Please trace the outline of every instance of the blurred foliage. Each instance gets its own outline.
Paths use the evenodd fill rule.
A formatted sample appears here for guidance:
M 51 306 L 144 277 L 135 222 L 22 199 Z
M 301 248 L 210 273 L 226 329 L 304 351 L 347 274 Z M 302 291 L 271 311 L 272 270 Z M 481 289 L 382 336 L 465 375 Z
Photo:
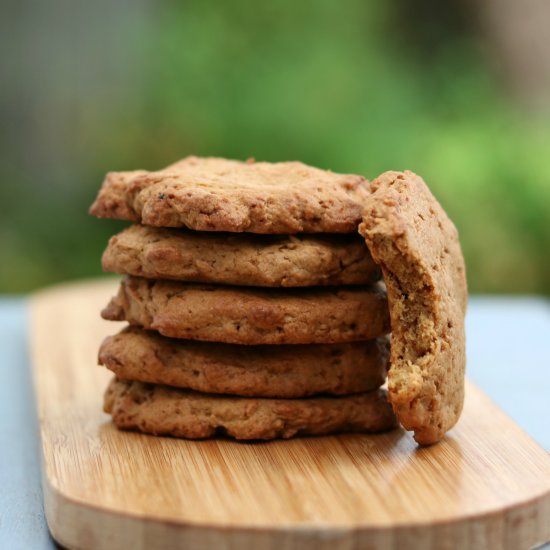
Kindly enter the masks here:
M 402 2 L 327 1 L 250 3 L 245 1 L 194 2 L 126 2 L 122 10 L 105 1 L 83 7 L 56 1 L 48 14 L 43 11 L 12 12 L 14 35 L 28 17 L 39 20 L 31 30 L 35 48 L 30 52 L 12 47 L 11 79 L 2 98 L 3 133 L 0 154 L 3 179 L 0 189 L 1 291 L 28 291 L 50 282 L 100 273 L 99 257 L 109 235 L 125 224 L 90 218 L 86 213 L 106 171 L 141 168 L 155 169 L 191 154 L 278 161 L 295 159 L 337 171 L 361 173 L 371 178 L 388 169 L 410 169 L 422 175 L 458 226 L 467 262 L 471 292 L 550 292 L 550 129 L 547 115 L 529 116 L 507 98 L 493 75 L 490 60 L 478 41 L 462 28 L 419 25 L 403 16 Z

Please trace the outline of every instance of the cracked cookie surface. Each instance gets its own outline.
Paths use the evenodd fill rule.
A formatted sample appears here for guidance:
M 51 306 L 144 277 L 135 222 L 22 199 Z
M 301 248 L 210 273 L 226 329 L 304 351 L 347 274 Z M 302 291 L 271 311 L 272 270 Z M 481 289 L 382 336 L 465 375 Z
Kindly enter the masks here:
M 101 313 L 108 320 L 126 320 L 131 324 L 154 330 L 168 337 L 240 344 L 291 344 L 336 343 L 375 339 L 389 332 L 389 317 L 386 293 L 380 285 L 349 287 L 322 287 L 291 289 L 265 289 L 249 287 L 219 286 L 156 280 L 127 276 L 122 280 L 118 293 Z
M 386 172 L 372 182 L 372 194 L 365 201 L 365 209 L 359 231 L 363 235 L 375 261 L 380 264 L 387 289 L 391 320 L 392 338 L 388 379 L 389 399 L 400 421 L 406 429 L 414 431 L 416 441 L 422 444 L 430 444 L 439 440 L 457 421 L 462 411 L 464 395 L 465 347 L 464 321 L 467 299 L 467 289 L 464 263 L 456 228 L 420 177 L 408 172 Z
M 111 238 L 102 258 L 102 264 L 105 271 L 157 279 L 167 279 L 206 283 L 218 283 L 234 285 L 276 287 L 289 287 L 368 284 L 380 279 L 380 270 L 373 261 L 363 239 L 358 235 L 258 235 L 239 233 L 198 232 L 178 229 L 168 229 L 134 225 Z
M 383 384 L 386 379 L 389 350 L 388 338 L 384 337 L 371 341 L 339 344 L 248 346 L 174 339 L 135 327 L 127 327 L 119 333 L 105 339 L 99 350 L 99 363 L 105 365 L 120 379 L 173 386 L 209 393 L 233 394 L 243 396 L 292 398 L 320 394 L 344 395 L 374 390 Z
M 107 176 L 89 213 L 98 217 L 128 220 L 159 227 L 185 227 L 199 231 L 251 232 L 264 234 L 323 233 L 350 233 L 355 231 L 361 219 L 362 200 L 369 192 L 368 183 L 362 176 L 339 174 L 308 166 L 300 162 L 245 162 L 215 158 L 188 157 L 162 170 L 154 172 L 141 170 L 129 172 L 110 172 Z
M 118 380 L 114 378 L 107 389 L 104 399 L 104 410 L 111 415 L 116 427 L 157 435 L 166 435 L 194 439 L 199 439 L 222 435 L 244 440 L 288 438 L 298 435 L 319 435 L 342 432 L 378 432 L 388 430 L 395 426 L 395 418 L 384 389 L 342 397 L 314 397 L 299 399 L 276 399 L 211 395 L 164 386 Z

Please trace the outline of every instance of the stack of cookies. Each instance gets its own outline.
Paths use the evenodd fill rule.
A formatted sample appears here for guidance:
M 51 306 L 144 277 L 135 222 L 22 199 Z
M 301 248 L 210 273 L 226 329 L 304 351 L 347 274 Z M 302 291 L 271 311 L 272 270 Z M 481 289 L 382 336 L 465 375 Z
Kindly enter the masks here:
M 456 229 L 421 177 L 411 172 L 386 172 L 369 184 L 363 177 L 322 171 L 297 162 L 272 164 L 189 157 L 158 172 L 141 171 L 109 173 L 90 212 L 94 215 L 137 223 L 111 239 L 103 258 L 104 269 L 125 275 L 118 292 L 101 314 L 107 319 L 128 321 L 129 326 L 103 342 L 98 360 L 116 374 L 106 393 L 104 407 L 119 428 L 191 438 L 227 435 L 240 439 L 261 439 L 351 431 L 374 432 L 394 427 L 397 418 L 421 445 L 437 442 L 458 422 L 464 401 L 466 281 L 464 262 Z M 389 326 L 392 330 L 387 393 L 380 389 L 388 369 Z M 386 287 L 380 285 L 379 265 Z
M 104 318 L 129 323 L 121 332 L 104 340 L 98 361 L 116 374 L 105 394 L 104 407 L 119 428 L 190 438 L 226 435 L 239 439 L 287 438 L 299 434 L 321 434 L 352 431 L 375 432 L 394 427 L 396 420 L 382 388 L 388 369 L 390 318 L 385 288 L 379 281 L 381 275 L 357 229 L 362 218 L 363 204 L 371 189 L 363 177 L 322 171 L 297 162 L 269 164 L 189 157 L 156 173 L 143 171 L 109 173 L 90 212 L 95 216 L 136 222 L 111 239 L 103 256 L 104 270 L 124 275 L 118 293 L 101 313 Z

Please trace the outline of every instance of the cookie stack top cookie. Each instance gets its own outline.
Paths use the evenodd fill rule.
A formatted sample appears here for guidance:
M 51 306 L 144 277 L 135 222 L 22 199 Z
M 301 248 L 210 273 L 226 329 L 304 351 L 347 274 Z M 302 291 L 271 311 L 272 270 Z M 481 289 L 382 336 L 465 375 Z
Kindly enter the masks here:
M 320 233 L 354 233 L 362 217 L 362 201 L 369 193 L 367 181 L 362 176 L 338 174 L 311 167 L 299 162 L 270 163 L 249 161 L 245 162 L 215 158 L 188 157 L 157 172 L 137 171 L 108 173 L 97 198 L 90 210 L 91 214 L 101 218 L 112 218 L 133 221 L 156 227 L 185 227 L 198 231 L 221 231 L 269 234 Z

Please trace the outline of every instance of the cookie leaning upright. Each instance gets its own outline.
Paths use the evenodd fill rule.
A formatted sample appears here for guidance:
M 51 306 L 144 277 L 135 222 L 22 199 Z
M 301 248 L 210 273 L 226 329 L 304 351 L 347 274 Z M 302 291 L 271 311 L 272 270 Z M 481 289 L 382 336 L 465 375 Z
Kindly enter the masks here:
M 464 322 L 467 299 L 465 268 L 456 228 L 420 177 L 411 172 L 385 172 L 371 183 L 372 194 L 365 199 L 363 221 L 359 228 L 375 261 L 380 264 L 387 288 L 392 332 L 389 381 L 389 398 L 399 420 L 407 430 L 414 430 L 416 440 L 421 444 L 430 444 L 438 441 L 457 421 L 461 413 L 464 398 L 465 345 Z
M 300 162 L 287 162 L 271 163 L 250 161 L 246 162 L 216 158 L 187 157 L 183 160 L 160 171 L 111 172 L 107 176 L 96 200 L 90 209 L 90 214 L 103 218 L 113 218 L 140 222 L 145 225 L 160 227 L 185 227 L 199 231 L 211 231 L 246 232 L 266 234 L 321 233 L 350 233 L 355 231 L 361 219 L 361 201 L 368 193 L 368 183 L 362 176 L 338 174 L 308 166 Z

